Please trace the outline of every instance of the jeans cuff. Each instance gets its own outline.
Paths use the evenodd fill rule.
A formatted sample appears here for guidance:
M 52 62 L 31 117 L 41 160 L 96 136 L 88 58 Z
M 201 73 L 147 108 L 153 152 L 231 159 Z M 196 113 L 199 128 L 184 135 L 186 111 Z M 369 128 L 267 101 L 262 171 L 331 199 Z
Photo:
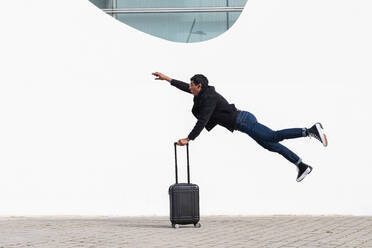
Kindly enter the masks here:
M 300 158 L 296 163 L 297 167 L 301 162 L 302 164 L 302 159 Z
M 302 136 L 305 137 L 307 136 L 307 129 L 306 128 L 302 128 Z

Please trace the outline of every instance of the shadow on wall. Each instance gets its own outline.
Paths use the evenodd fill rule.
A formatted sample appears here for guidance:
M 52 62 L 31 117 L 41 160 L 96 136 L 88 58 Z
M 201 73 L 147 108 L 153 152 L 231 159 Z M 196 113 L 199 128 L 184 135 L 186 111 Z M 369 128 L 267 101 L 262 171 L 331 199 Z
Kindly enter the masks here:
M 170 41 L 186 43 L 199 42 L 213 39 L 226 31 L 236 22 L 245 6 L 247 0 L 189 0 L 185 1 L 163 0 L 134 0 L 130 1 L 124 0 L 88 0 L 104 11 L 120 21 L 141 31 Z

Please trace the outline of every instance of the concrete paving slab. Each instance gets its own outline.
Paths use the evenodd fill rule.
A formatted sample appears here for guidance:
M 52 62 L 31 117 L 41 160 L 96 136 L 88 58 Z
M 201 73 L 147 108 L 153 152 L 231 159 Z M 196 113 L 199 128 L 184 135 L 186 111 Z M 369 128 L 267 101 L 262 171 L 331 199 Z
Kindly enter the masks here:
M 195 228 L 191 225 L 183 226 L 178 229 L 171 228 L 169 217 L 93 217 L 71 216 L 43 216 L 41 217 L 0 217 L 0 248 L 14 248 L 23 247 L 42 248 L 61 247 L 65 248 L 80 247 L 105 247 L 109 248 L 130 247 L 136 248 L 197 247 L 230 248 L 263 247 L 278 248 L 282 247 L 321 248 L 335 247 L 356 248 L 372 248 L 372 217 L 338 216 L 208 216 L 200 218 L 201 228 Z

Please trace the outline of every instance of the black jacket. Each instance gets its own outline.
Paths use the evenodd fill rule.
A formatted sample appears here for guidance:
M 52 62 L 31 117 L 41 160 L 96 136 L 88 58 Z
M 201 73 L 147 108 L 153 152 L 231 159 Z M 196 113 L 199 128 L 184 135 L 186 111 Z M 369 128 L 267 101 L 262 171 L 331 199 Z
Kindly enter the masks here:
M 236 120 L 239 112 L 236 108 L 234 104 L 229 104 L 225 98 L 215 91 L 215 88 L 212 86 L 208 86 L 207 88 L 203 88 L 198 95 L 193 98 L 194 104 L 192 110 L 193 115 L 198 119 L 196 124 L 188 136 L 189 140 L 194 140 L 200 133 L 204 127 L 209 131 L 214 128 L 217 124 L 223 126 L 232 132 L 236 129 Z M 189 89 L 189 84 L 178 80 L 172 79 L 170 84 L 185 92 L 192 93 Z

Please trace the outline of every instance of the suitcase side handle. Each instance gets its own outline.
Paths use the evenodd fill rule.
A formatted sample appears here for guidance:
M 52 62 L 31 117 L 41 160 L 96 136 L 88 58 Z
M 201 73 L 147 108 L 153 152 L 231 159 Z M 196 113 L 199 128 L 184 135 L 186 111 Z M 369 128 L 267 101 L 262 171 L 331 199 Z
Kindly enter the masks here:
M 177 158 L 177 142 L 174 142 L 175 154 L 175 170 L 176 184 L 178 184 L 178 175 Z M 189 144 L 186 144 L 187 158 L 187 170 L 188 184 L 190 184 L 190 177 L 189 160 Z

